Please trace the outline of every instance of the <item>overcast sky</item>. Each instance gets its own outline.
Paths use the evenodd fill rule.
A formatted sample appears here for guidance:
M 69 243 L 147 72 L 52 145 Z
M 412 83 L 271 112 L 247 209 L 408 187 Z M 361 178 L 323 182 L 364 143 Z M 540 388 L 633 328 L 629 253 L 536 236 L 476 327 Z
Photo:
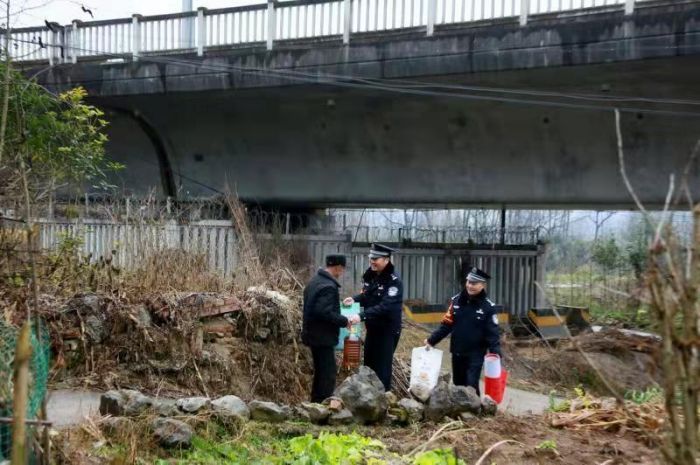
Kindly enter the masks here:
M 82 11 L 81 5 L 92 11 L 95 20 L 100 20 L 129 17 L 133 14 L 150 15 L 172 13 L 182 11 L 182 0 L 88 0 L 84 1 L 74 0 L 11 0 L 11 6 L 14 13 L 13 18 L 13 27 L 25 27 L 42 25 L 47 20 L 65 25 L 69 24 L 75 19 L 86 21 L 91 19 L 89 14 Z M 265 3 L 265 0 L 193 0 L 193 7 L 221 8 L 251 4 Z

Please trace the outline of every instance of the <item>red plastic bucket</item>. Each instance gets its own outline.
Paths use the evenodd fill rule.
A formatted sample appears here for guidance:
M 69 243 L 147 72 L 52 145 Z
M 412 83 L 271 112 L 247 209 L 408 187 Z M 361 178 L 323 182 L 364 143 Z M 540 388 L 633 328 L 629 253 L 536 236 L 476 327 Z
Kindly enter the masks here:
M 498 378 L 485 377 L 484 382 L 485 394 L 492 398 L 498 405 L 502 402 L 507 382 L 508 374 L 507 370 L 501 369 L 501 376 Z

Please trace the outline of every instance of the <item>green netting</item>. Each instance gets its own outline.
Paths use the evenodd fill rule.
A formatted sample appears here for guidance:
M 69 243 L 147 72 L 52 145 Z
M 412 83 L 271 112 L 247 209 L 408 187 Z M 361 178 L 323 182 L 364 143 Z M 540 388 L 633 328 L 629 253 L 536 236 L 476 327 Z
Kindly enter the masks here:
M 37 324 L 33 324 L 31 337 L 32 353 L 29 382 L 29 395 L 27 413 L 27 418 L 31 419 L 36 417 L 46 394 L 50 359 L 50 340 L 46 326 L 41 323 L 37 332 Z M 19 329 L 0 320 L 0 417 L 12 417 L 14 359 L 16 342 Z M 0 460 L 8 457 L 11 443 L 11 426 L 6 424 L 0 424 Z

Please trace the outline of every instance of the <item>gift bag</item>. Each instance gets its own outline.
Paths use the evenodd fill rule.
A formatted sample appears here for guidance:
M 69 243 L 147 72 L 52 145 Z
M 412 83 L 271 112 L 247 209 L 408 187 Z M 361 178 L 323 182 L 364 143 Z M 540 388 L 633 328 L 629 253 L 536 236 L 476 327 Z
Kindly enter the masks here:
M 427 350 L 426 347 L 418 347 L 413 349 L 411 358 L 410 381 L 410 385 L 409 389 L 412 394 L 423 401 L 427 400 L 432 390 L 437 384 L 440 373 L 443 353 L 440 349 L 431 349 Z

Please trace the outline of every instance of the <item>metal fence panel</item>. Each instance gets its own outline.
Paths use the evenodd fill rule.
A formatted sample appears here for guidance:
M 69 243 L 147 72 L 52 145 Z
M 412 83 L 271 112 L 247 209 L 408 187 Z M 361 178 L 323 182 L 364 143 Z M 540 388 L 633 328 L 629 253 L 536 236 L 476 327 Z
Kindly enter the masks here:
M 421 300 L 431 304 L 446 303 L 450 297 L 460 291 L 463 266 L 470 265 L 484 269 L 493 276 L 489 291 L 492 301 L 505 306 L 512 314 L 524 315 L 529 308 L 538 304 L 535 280 L 544 277 L 543 245 L 513 250 L 455 248 L 454 246 L 434 247 L 429 248 L 403 248 L 392 259 L 404 283 L 404 299 Z M 78 222 L 56 222 L 44 221 L 40 223 L 40 244 L 43 249 L 55 249 L 65 238 L 72 237 L 81 240 L 83 254 L 94 260 L 111 257 L 117 266 L 134 269 L 143 258 L 166 249 L 175 249 L 202 255 L 211 269 L 230 277 L 236 265 L 236 236 L 230 221 L 203 221 L 184 225 L 173 222 L 158 224 L 129 224 L 90 220 Z M 341 280 L 343 296 L 353 294 L 361 289 L 362 276 L 368 265 L 368 249 L 366 245 L 353 244 L 349 236 L 327 235 L 283 235 L 278 237 L 268 236 L 266 238 L 306 244 L 312 268 L 323 266 L 326 255 L 339 253 L 348 256 L 347 271 Z

